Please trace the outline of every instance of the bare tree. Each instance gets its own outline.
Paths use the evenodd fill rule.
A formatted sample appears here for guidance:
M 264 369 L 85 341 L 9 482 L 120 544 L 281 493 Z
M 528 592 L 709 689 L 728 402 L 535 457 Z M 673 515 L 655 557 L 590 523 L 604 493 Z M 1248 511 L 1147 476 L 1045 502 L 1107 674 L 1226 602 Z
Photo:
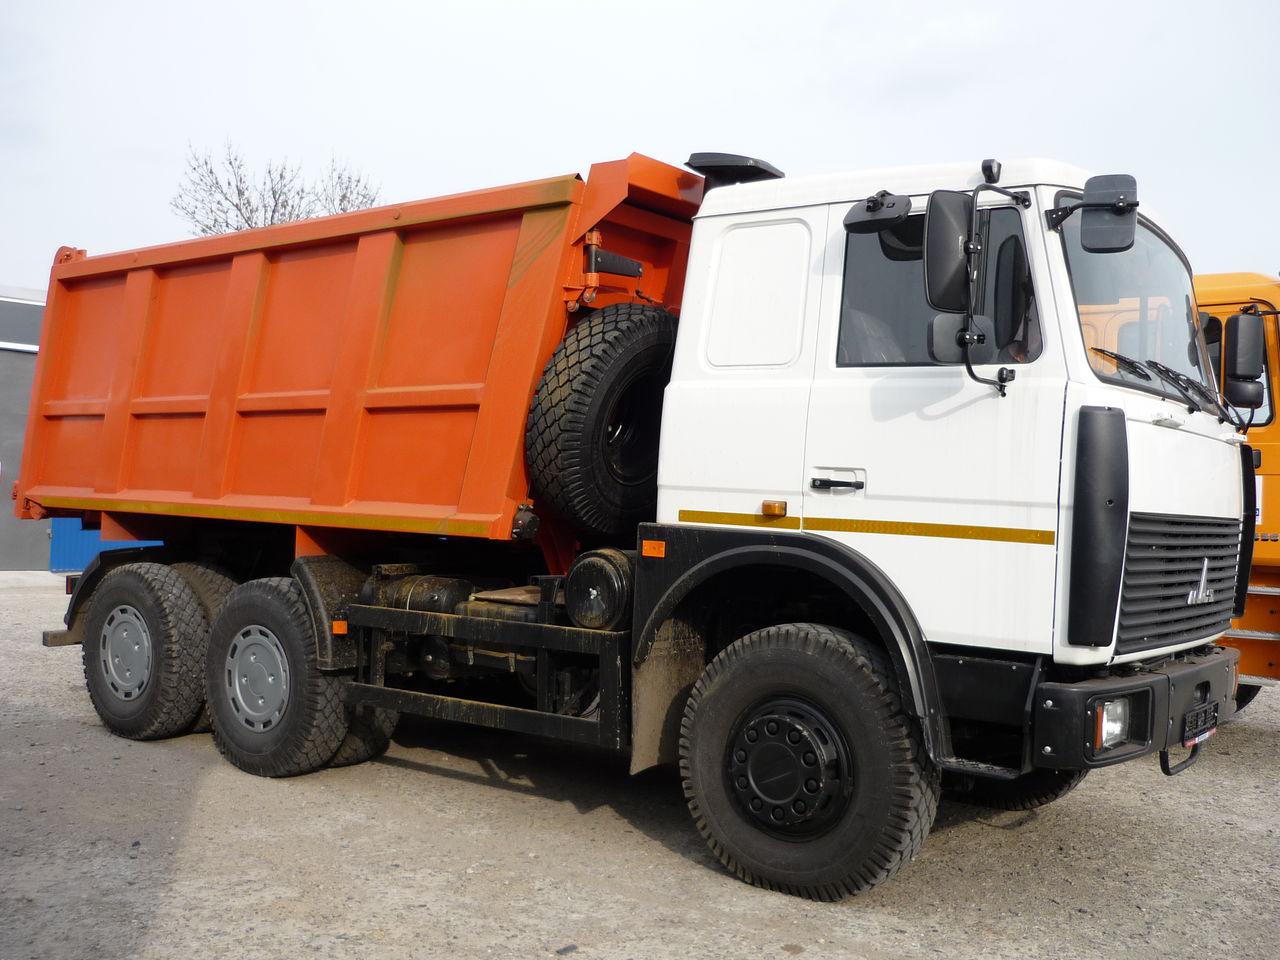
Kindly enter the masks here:
M 286 161 L 269 161 L 258 175 L 251 172 L 238 148 L 228 141 L 221 156 L 189 146 L 186 171 L 171 204 L 172 209 L 190 224 L 195 234 L 206 236 L 366 208 L 378 202 L 379 190 L 366 176 L 334 158 L 323 175 L 316 181 L 305 180 L 300 165 Z

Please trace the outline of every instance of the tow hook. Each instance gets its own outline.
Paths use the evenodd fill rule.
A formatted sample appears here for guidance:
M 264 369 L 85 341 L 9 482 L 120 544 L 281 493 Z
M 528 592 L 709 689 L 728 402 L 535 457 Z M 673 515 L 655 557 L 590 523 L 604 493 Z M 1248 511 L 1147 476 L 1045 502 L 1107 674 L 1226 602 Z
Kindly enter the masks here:
M 1198 758 L 1202 743 L 1196 742 L 1191 748 L 1187 757 L 1176 764 L 1170 765 L 1170 755 L 1168 749 L 1164 749 L 1159 752 L 1161 770 L 1167 776 L 1174 776 L 1190 767 Z

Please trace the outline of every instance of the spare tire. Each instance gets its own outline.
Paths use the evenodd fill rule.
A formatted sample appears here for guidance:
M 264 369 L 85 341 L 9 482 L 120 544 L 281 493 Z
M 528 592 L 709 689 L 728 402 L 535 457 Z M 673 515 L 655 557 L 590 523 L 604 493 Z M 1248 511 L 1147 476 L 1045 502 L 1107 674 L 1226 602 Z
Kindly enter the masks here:
M 635 524 L 653 519 L 656 507 L 658 454 L 663 394 L 670 375 L 677 320 L 672 314 L 650 305 L 620 304 L 604 307 L 578 323 L 558 346 L 542 376 L 526 424 L 526 456 L 536 500 L 550 505 L 582 534 L 603 536 L 634 535 Z

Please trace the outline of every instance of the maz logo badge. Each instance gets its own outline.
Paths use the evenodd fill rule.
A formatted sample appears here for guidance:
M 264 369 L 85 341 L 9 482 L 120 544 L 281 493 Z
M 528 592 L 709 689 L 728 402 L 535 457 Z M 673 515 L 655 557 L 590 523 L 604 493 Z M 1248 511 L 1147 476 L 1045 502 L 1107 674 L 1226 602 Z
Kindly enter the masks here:
M 1208 557 L 1203 560 L 1202 569 L 1198 585 L 1189 592 L 1187 599 L 1187 605 L 1201 605 L 1211 603 L 1214 598 L 1214 589 L 1208 586 Z

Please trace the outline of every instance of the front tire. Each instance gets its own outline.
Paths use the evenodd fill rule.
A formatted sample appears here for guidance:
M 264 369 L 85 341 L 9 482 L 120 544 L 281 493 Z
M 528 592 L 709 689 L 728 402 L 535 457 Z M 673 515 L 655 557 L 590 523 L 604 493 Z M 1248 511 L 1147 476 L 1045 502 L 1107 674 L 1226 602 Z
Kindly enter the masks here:
M 105 575 L 89 602 L 82 654 L 86 683 L 93 707 L 111 732 L 130 739 L 147 740 L 173 736 L 188 729 L 200 711 L 204 697 L 202 680 L 204 647 L 209 628 L 202 606 L 183 578 L 170 567 L 155 563 L 131 563 L 115 568 Z
M 1262 689 L 1261 685 L 1242 683 L 1238 685 L 1236 693 L 1236 714 L 1246 708 L 1258 695 Z
M 883 650 L 850 633 L 827 626 L 799 623 L 771 627 L 743 636 L 714 659 L 692 689 L 681 727 L 680 766 L 691 815 L 712 851 L 733 874 L 754 885 L 824 901 L 840 899 L 889 879 L 915 855 L 934 821 L 939 796 L 939 776 L 923 750 L 917 722 L 905 713 L 892 668 Z
M 1087 774 L 1088 770 L 1059 770 L 1040 768 L 1011 780 L 1000 780 L 988 778 L 975 778 L 969 790 L 955 793 L 954 798 L 963 802 L 995 809 L 1011 811 L 1025 811 L 1041 807 L 1059 799 L 1076 788 Z
M 259 776 L 282 777 L 312 772 L 328 764 L 348 733 L 348 713 L 340 698 L 341 679 L 318 670 L 314 631 L 301 586 L 289 577 L 250 581 L 236 588 L 224 603 L 211 631 L 205 676 L 214 740 L 220 752 L 238 768 Z

